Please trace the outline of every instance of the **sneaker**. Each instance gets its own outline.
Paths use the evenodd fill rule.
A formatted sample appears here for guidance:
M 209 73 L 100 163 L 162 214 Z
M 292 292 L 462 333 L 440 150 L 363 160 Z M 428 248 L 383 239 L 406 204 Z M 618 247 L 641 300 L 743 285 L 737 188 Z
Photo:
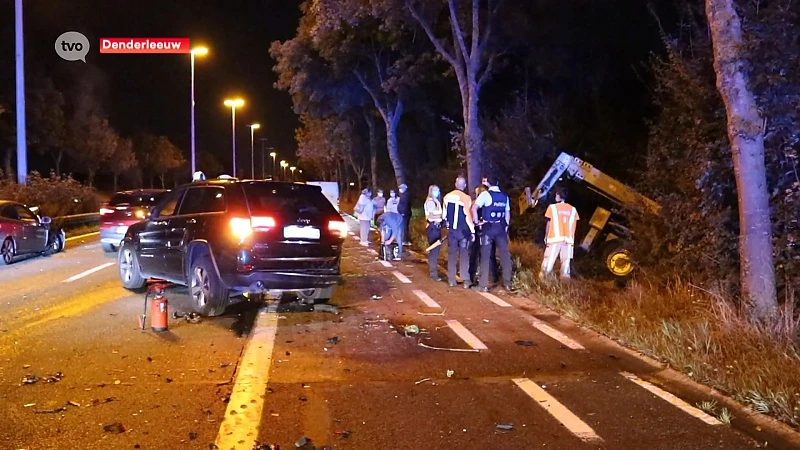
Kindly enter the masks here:
M 431 275 L 430 278 L 434 281 L 438 281 L 436 282 L 442 281 L 442 278 L 437 275 Z
M 463 284 L 463 288 L 466 289 L 470 289 L 472 286 L 469 282 L 465 281 Z
M 452 282 L 450 282 L 449 285 L 451 287 L 456 287 L 457 285 L 456 283 Z

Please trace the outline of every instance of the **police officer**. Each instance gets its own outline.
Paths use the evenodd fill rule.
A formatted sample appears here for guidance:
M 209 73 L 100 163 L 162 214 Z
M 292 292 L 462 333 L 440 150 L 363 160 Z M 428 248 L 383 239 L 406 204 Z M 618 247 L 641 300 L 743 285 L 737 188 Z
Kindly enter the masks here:
M 470 250 L 470 278 L 472 285 L 477 286 L 478 282 L 477 276 L 481 258 L 481 242 L 482 230 L 479 224 L 482 220 L 483 208 L 478 208 L 478 217 L 475 223 L 476 239 L 471 245 Z M 490 276 L 493 283 L 498 283 L 498 275 L 495 246 L 493 244 L 491 251 L 490 268 Z M 475 198 L 477 199 L 481 193 L 488 190 L 488 184 L 484 176 L 482 184 L 475 189 Z
M 472 208 L 473 220 L 478 221 L 478 210 L 482 207 L 482 220 L 481 224 L 482 232 L 480 281 L 479 285 L 481 291 L 488 292 L 488 283 L 490 268 L 490 262 L 492 246 L 494 243 L 499 254 L 505 291 L 511 291 L 511 260 L 509 246 L 508 228 L 510 223 L 510 203 L 508 195 L 500 190 L 496 177 L 488 177 L 489 189 L 478 196 Z

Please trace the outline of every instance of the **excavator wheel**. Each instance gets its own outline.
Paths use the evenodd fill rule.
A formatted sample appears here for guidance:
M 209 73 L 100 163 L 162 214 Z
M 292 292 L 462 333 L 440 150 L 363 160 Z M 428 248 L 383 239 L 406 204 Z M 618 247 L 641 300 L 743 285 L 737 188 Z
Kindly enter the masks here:
M 627 277 L 633 272 L 635 268 L 631 252 L 622 245 L 622 243 L 609 243 L 603 254 L 604 262 L 607 269 L 616 277 L 623 279 Z

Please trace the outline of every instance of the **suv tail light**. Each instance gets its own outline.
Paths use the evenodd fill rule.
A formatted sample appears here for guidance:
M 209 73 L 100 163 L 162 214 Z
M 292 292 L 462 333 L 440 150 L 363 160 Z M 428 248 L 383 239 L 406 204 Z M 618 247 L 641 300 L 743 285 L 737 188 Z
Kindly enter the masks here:
M 328 225 L 329 230 L 336 233 L 343 239 L 347 237 L 348 229 L 347 224 L 343 221 L 330 221 Z
M 256 216 L 249 218 L 231 218 L 230 223 L 231 231 L 238 239 L 242 240 L 252 234 L 253 230 L 261 230 L 273 228 L 277 225 L 272 217 Z

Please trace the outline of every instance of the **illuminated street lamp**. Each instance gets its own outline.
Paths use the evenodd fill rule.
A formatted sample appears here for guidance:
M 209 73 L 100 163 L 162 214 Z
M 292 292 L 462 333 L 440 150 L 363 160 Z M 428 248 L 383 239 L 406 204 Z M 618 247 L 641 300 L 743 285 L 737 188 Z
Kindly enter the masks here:
M 292 181 L 295 181 L 294 174 L 296 167 L 294 166 L 292 166 L 288 169 L 291 171 L 292 175 Z
M 191 170 L 193 175 L 196 170 L 196 144 L 195 121 L 195 80 L 194 72 L 195 56 L 203 56 L 208 54 L 208 47 L 196 47 L 191 50 L 190 55 L 191 77 Z
M 271 152 L 270 155 L 272 157 L 273 161 L 273 171 L 272 173 L 274 178 L 277 179 L 278 177 L 276 165 L 276 159 L 277 153 L 275 152 Z
M 250 128 L 251 140 L 251 179 L 255 179 L 254 164 L 254 130 L 260 128 L 260 124 L 256 123 L 247 126 Z
M 280 167 L 283 169 L 282 172 L 282 181 L 285 181 L 286 179 L 286 168 L 288 165 L 288 163 L 284 160 L 283 159 L 280 163 Z
M 233 171 L 232 176 L 235 177 L 237 176 L 236 167 L 236 150 L 235 117 L 235 112 L 237 107 L 242 107 L 244 104 L 244 100 L 240 98 L 234 99 L 227 99 L 224 101 L 224 105 L 231 108 L 232 118 L 232 152 L 233 160 L 232 165 Z

